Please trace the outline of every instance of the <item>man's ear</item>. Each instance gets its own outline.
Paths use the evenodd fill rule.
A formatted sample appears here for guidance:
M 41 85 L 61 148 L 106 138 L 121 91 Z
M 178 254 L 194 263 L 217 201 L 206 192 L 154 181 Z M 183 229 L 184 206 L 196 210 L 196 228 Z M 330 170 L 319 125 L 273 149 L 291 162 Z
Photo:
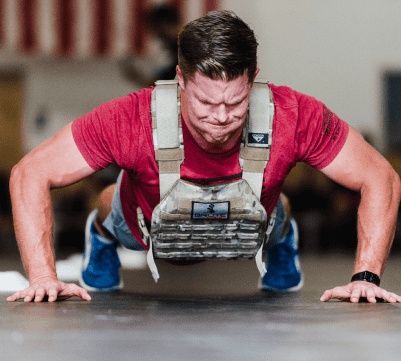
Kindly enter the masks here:
M 257 68 L 256 69 L 253 81 L 254 82 L 260 70 L 261 69 Z
M 184 79 L 180 68 L 177 64 L 176 69 L 177 79 L 182 90 L 185 90 L 185 84 Z

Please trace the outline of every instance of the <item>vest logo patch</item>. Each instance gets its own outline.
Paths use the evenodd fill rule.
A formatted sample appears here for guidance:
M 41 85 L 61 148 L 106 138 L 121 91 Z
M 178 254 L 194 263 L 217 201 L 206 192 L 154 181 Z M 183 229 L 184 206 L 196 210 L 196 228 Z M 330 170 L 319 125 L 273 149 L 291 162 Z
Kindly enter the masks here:
M 269 136 L 269 134 L 259 133 L 248 133 L 248 143 L 253 144 L 268 144 Z
M 219 202 L 200 202 L 192 201 L 192 219 L 229 219 L 229 213 L 230 203 L 229 201 Z

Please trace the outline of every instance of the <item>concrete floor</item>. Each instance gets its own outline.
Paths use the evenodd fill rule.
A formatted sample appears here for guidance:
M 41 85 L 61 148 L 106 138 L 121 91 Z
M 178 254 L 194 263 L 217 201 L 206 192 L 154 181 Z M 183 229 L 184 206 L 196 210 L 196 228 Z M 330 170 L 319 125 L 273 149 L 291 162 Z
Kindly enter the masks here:
M 243 261 L 209 262 L 185 267 L 158 262 L 161 277 L 160 284 L 156 286 L 147 270 L 123 271 L 125 290 L 111 294 L 92 294 L 92 302 L 86 302 L 76 298 L 61 302 L 40 304 L 19 302 L 8 303 L 4 300 L 9 294 L 1 294 L 0 311 L 1 317 L 0 340 L 1 359 L 28 360 L 32 361 L 65 360 L 254 360 L 399 360 L 401 351 L 401 305 L 384 303 L 370 304 L 333 301 L 322 303 L 318 300 L 325 289 L 347 283 L 352 273 L 353 257 L 336 254 L 331 256 L 303 255 L 301 261 L 305 276 L 305 286 L 300 292 L 288 294 L 261 293 L 256 289 L 257 271 L 253 262 Z M 391 256 L 381 286 L 397 293 L 401 294 L 401 256 Z M 21 270 L 20 263 L 7 259 L 0 263 L 0 271 L 13 269 Z

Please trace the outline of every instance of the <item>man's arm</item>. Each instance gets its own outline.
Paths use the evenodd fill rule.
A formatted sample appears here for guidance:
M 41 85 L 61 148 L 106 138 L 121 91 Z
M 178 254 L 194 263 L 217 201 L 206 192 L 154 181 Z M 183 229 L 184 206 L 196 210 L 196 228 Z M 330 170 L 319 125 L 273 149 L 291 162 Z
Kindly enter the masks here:
M 13 209 L 14 226 L 23 264 L 30 281 L 30 287 L 11 296 L 6 300 L 13 301 L 22 298 L 28 302 L 34 300 L 40 302 L 47 296 L 49 301 L 54 301 L 58 298 L 65 298 L 76 295 L 86 300 L 91 300 L 87 291 L 75 285 L 68 285 L 57 280 L 52 240 L 53 230 L 53 215 L 50 192 L 51 188 L 58 188 L 70 185 L 86 177 L 94 172 L 82 156 L 75 143 L 72 134 L 70 123 L 57 134 L 27 155 L 13 168 L 10 180 L 10 191 Z
M 349 134 L 343 148 L 331 164 L 322 169 L 323 173 L 333 180 L 350 189 L 360 192 L 361 199 L 358 211 L 358 242 L 354 274 L 364 271 L 369 271 L 381 277 L 387 260 L 394 237 L 401 190 L 400 180 L 397 174 L 386 160 L 357 133 L 353 128 L 349 126 Z M 365 281 L 356 281 L 344 286 L 325 291 L 320 301 L 327 301 L 332 298 L 344 300 L 349 299 L 353 302 L 358 302 L 361 297 L 366 297 L 369 302 L 376 302 L 376 297 L 381 298 L 389 302 L 401 302 L 401 297 Z

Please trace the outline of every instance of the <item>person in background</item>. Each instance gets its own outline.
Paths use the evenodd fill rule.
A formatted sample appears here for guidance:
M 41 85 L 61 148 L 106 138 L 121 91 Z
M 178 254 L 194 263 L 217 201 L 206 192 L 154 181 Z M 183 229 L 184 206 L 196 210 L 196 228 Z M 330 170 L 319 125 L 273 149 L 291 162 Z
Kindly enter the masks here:
M 181 16 L 175 7 L 167 4 L 161 4 L 150 7 L 146 15 L 145 23 L 150 35 L 159 40 L 168 56 L 164 64 L 159 64 L 154 70 L 149 63 L 153 62 L 152 54 L 147 54 L 146 59 L 138 58 L 134 56 L 123 59 L 120 63 L 121 68 L 125 77 L 130 80 L 138 83 L 144 87 L 148 87 L 153 86 L 156 80 L 172 80 L 176 75 L 176 67 L 178 63 L 178 54 L 177 37 L 182 24 Z M 150 62 L 142 61 L 148 59 Z M 143 69 L 145 63 L 146 69 Z

